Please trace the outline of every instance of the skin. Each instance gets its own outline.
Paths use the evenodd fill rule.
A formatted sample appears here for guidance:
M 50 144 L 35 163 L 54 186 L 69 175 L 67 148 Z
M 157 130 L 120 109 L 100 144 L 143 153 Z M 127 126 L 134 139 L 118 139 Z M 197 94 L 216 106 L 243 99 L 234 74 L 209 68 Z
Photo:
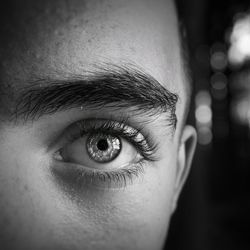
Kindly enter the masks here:
M 118 121 L 120 112 L 106 108 L 98 110 L 86 110 L 74 109 L 43 117 L 33 122 L 13 125 L 8 118 L 8 112 L 12 111 L 13 107 L 6 94 L 6 109 L 2 111 L 0 133 L 0 241 L 3 247 L 9 249 L 161 249 L 166 238 L 169 222 L 176 205 L 179 194 L 188 174 L 196 142 L 196 134 L 191 126 L 183 126 L 187 99 L 185 87 L 187 83 L 183 72 L 176 14 L 172 1 L 138 0 L 134 1 L 100 0 L 83 1 L 77 0 L 69 1 L 46 1 L 23 1 L 17 5 L 11 26 L 6 22 L 8 32 L 12 34 L 1 47 L 1 82 L 11 87 L 5 90 L 14 100 L 19 88 L 30 84 L 32 79 L 42 78 L 65 79 L 91 71 L 100 63 L 119 65 L 130 63 L 139 67 L 151 75 L 170 91 L 178 94 L 180 98 L 177 104 L 176 111 L 178 122 L 174 135 L 170 136 L 163 124 L 164 117 L 163 113 L 144 127 L 159 145 L 158 150 L 159 160 L 146 164 L 144 173 L 123 188 L 116 187 L 110 188 L 103 185 L 99 187 L 86 186 L 82 187 L 75 186 L 73 181 L 53 175 L 52 157 L 56 148 L 47 149 L 54 137 L 58 138 L 69 125 L 79 120 L 92 116 L 109 119 L 111 113 Z M 148 118 L 134 114 L 131 122 L 138 125 Z M 133 114 L 131 110 L 127 109 L 121 112 Z

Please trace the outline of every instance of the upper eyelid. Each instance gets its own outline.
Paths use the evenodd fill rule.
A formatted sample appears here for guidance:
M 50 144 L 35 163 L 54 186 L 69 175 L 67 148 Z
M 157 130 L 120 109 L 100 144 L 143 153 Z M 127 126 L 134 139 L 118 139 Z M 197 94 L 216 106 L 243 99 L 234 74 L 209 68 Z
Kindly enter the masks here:
M 59 146 L 63 144 L 66 139 L 69 142 L 80 137 L 80 134 L 75 133 L 78 131 L 79 132 L 82 130 L 79 127 L 82 121 L 109 121 L 107 120 L 117 121 L 121 122 L 126 121 L 126 124 L 127 122 L 129 126 L 134 127 L 136 126 L 131 126 L 128 121 L 128 118 L 118 117 L 114 117 L 112 114 L 111 116 L 103 118 L 90 117 L 86 118 L 79 119 L 70 123 L 65 127 L 60 129 L 61 130 L 53 134 L 47 144 L 48 144 L 46 148 L 46 152 L 50 152 L 52 151 Z
M 147 141 L 148 144 L 149 137 L 149 135 L 144 135 L 146 134 L 142 133 L 142 127 L 139 129 L 137 129 L 131 126 L 126 124 L 126 121 L 122 121 L 108 120 L 96 119 L 93 121 L 97 122 L 97 121 L 101 123 L 99 127 L 97 125 L 94 129 L 90 131 L 87 130 L 86 132 L 90 132 L 92 131 L 97 132 L 101 131 L 102 132 L 114 133 L 118 132 L 118 135 L 122 136 L 129 140 L 129 139 L 133 137 L 134 141 L 130 140 L 130 142 L 139 142 L 135 140 L 140 134 L 143 138 L 143 140 Z M 83 124 L 85 124 L 85 121 L 78 121 L 78 123 Z M 150 146 L 151 148 L 155 148 L 155 147 L 151 142 Z M 126 135 L 130 135 L 128 136 L 126 137 Z M 128 133 L 132 132 L 131 133 L 131 134 Z M 80 128 L 81 130 L 81 125 Z M 118 130 L 119 128 L 119 132 Z

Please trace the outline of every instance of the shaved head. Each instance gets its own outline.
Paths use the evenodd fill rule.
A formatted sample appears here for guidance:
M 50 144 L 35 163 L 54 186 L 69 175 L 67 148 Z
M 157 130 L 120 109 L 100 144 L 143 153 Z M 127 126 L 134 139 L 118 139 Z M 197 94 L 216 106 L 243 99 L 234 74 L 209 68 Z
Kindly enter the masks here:
M 24 0 L 20 1 L 8 0 L 1 6 L 0 15 L 0 153 L 0 241 L 6 249 L 150 249 L 161 249 L 164 244 L 171 216 L 175 209 L 179 195 L 188 174 L 196 140 L 195 131 L 191 126 L 185 125 L 190 86 L 185 73 L 179 33 L 179 27 L 174 4 L 171 0 L 52 0 Z

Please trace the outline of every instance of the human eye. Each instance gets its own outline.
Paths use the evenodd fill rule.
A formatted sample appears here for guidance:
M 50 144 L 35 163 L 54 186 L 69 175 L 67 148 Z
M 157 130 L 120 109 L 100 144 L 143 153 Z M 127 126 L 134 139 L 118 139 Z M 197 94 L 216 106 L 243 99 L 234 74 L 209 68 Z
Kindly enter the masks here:
M 142 128 L 135 128 L 127 124 L 127 121 L 119 121 L 103 119 L 88 119 L 78 121 L 67 128 L 63 135 L 56 151 L 53 156 L 53 163 L 55 170 L 65 177 L 69 177 L 79 185 L 90 185 L 94 187 L 124 187 L 128 184 L 132 184 L 134 179 L 137 178 L 144 173 L 144 169 L 147 162 L 156 161 L 156 150 L 157 146 L 153 141 L 149 134 L 142 132 Z

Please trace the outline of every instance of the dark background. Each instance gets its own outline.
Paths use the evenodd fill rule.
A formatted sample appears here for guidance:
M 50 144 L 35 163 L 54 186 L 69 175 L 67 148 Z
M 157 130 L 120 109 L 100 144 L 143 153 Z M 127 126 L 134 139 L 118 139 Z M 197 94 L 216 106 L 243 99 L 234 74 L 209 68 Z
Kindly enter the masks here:
M 227 56 L 229 45 L 229 36 L 238 17 L 250 10 L 250 1 L 236 0 L 223 1 L 217 0 L 183 0 L 178 2 L 178 9 L 187 29 L 191 58 L 191 66 L 193 73 L 194 95 L 193 100 L 197 100 L 197 94 L 202 91 L 208 94 L 210 98 L 209 104 L 211 109 L 212 117 L 207 129 L 212 133 L 203 135 L 198 133 L 199 139 L 191 173 L 180 199 L 178 207 L 171 223 L 166 249 L 184 250 L 250 250 L 250 244 L 250 134 L 249 123 L 240 121 L 231 111 L 243 100 L 250 101 L 250 74 L 248 61 L 240 67 L 233 67 L 228 63 Z M 193 101 L 192 108 L 193 112 L 190 116 L 190 122 L 196 125 L 197 131 L 200 128 L 195 113 L 199 103 Z M 224 79 L 224 85 L 215 85 L 213 79 L 218 75 Z M 239 106 L 238 113 L 242 112 L 241 106 Z M 245 107 L 250 110 L 250 105 Z

